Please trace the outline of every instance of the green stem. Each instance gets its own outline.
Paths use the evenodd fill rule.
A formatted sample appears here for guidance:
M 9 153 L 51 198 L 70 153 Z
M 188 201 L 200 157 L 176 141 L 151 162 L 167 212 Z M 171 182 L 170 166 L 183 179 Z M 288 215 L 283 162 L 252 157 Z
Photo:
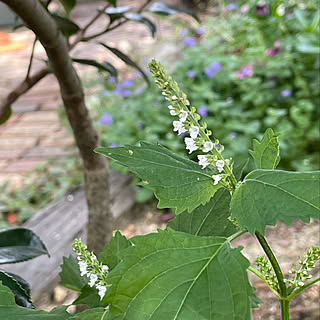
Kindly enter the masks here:
M 246 228 L 245 230 L 240 230 L 235 233 L 232 235 L 228 237 L 228 241 L 230 242 L 237 238 L 243 234 L 247 232 Z
M 281 320 L 289 320 L 289 301 L 286 299 L 280 299 L 281 313 Z
M 280 297 L 283 298 L 287 298 L 286 286 L 284 282 L 284 278 L 279 264 L 276 258 L 266 240 L 259 232 L 256 232 L 255 234 L 260 244 L 267 256 L 273 268 L 276 275 L 278 281 Z
M 320 281 L 320 276 L 317 277 L 304 285 L 301 287 L 300 287 L 292 292 L 287 298 L 289 301 L 291 300 L 297 295 L 301 292 L 315 283 L 319 281 Z

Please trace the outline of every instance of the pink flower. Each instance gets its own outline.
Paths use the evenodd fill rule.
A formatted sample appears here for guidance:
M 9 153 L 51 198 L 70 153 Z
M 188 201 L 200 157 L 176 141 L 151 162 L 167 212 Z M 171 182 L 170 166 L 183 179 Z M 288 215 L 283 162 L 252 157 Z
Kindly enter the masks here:
M 253 75 L 252 65 L 249 64 L 244 66 L 239 70 L 235 71 L 235 74 L 238 79 L 243 79 L 245 78 Z

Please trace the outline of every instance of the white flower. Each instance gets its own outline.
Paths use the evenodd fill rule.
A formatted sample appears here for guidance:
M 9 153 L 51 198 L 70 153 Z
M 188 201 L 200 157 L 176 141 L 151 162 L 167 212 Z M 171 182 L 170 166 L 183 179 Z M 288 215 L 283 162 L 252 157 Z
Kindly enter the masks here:
M 179 117 L 179 118 L 181 122 L 185 122 L 188 116 L 188 112 L 184 110 L 182 110 L 181 112 L 180 110 Z
M 107 272 L 109 269 L 109 267 L 107 265 L 103 265 L 101 269 L 103 273 Z
M 178 99 L 176 95 L 173 95 L 171 98 L 173 101 Z
M 203 148 L 202 151 L 204 152 L 208 152 L 212 150 L 214 146 L 214 145 L 211 141 L 207 141 L 203 144 Z
M 189 130 L 189 131 L 191 138 L 196 138 L 198 136 L 199 132 L 199 127 L 195 126 L 191 126 Z
M 171 105 L 168 106 L 168 107 L 170 111 L 170 114 L 173 116 L 179 115 L 178 114 L 175 110 L 175 108 Z
M 80 261 L 78 262 L 80 270 L 80 275 L 83 276 L 87 274 L 87 263 L 82 261 Z
M 304 282 L 300 281 L 299 283 L 298 281 L 298 286 L 302 287 L 304 284 Z
M 201 167 L 202 165 L 202 169 L 205 169 L 209 164 L 208 160 L 206 156 L 207 155 L 199 155 L 197 156 L 199 161 L 198 165 L 199 164 Z
M 93 274 L 90 275 L 90 280 L 88 284 L 90 287 L 93 287 L 98 279 L 97 275 Z
M 196 145 L 194 140 L 192 139 L 194 138 L 185 138 L 186 149 L 190 151 L 188 152 L 191 153 L 196 150 L 199 148 Z
M 219 172 L 221 173 L 223 170 L 225 164 L 224 160 L 217 160 L 216 162 L 216 166 Z
M 173 121 L 173 125 L 174 127 L 173 131 L 177 131 L 179 136 L 181 134 L 187 132 L 187 130 L 184 126 L 182 122 L 178 121 Z
M 104 299 L 103 298 L 106 292 L 107 288 L 104 286 L 98 284 L 96 287 L 98 289 L 98 293 L 100 297 L 100 299 Z
M 212 177 L 214 181 L 214 185 L 217 185 L 218 183 L 222 178 L 220 175 L 212 175 Z

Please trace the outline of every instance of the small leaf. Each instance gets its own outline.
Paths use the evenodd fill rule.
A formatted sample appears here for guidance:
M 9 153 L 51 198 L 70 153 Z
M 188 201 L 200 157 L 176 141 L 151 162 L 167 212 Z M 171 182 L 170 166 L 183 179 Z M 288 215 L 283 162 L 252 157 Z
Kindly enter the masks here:
M 5 111 L 5 112 L 0 118 L 0 125 L 3 124 L 11 117 L 12 111 L 11 107 L 9 108 Z
M 124 15 L 126 19 L 131 20 L 144 24 L 150 29 L 152 36 L 153 38 L 156 32 L 156 27 L 154 23 L 152 21 L 140 14 L 132 12 L 127 12 L 129 13 L 125 13 Z
M 193 17 L 196 21 L 200 22 L 200 20 L 196 14 L 192 11 L 188 10 L 183 10 L 166 4 L 161 2 L 154 2 L 147 10 L 150 12 L 155 13 L 161 15 L 173 15 L 182 13 L 187 14 Z
M 173 208 L 177 215 L 185 210 L 191 212 L 200 205 L 206 204 L 217 190 L 222 186 L 219 184 L 214 186 L 210 171 L 204 170 L 195 162 L 176 154 L 160 145 L 156 145 L 145 142 L 141 142 L 141 146 L 128 146 L 116 148 L 96 148 L 95 152 L 103 154 L 112 159 L 125 166 L 140 177 L 144 186 L 154 191 L 155 195 L 159 200 L 158 208 Z
M 122 18 L 126 12 L 130 10 L 130 8 L 126 6 L 122 6 L 124 7 L 110 8 L 112 7 L 107 8 L 104 12 L 110 19 L 110 24 L 116 20 Z
M 104 308 L 96 308 L 92 309 L 86 310 L 71 317 L 70 320 L 107 320 L 108 312 L 109 311 Z
M 76 24 L 70 20 L 66 18 L 53 14 L 51 14 L 52 18 L 54 19 L 57 24 L 63 35 L 67 38 L 76 33 L 80 30 L 80 27 Z
M 217 320 L 250 320 L 250 298 L 254 293 L 248 281 L 247 269 L 249 265 L 248 261 L 241 253 L 239 248 L 231 249 L 227 239 L 223 237 L 200 237 L 170 230 L 164 231 L 159 229 L 159 233 L 155 233 L 130 239 L 135 245 L 122 252 L 122 262 L 113 270 L 109 274 L 107 280 L 111 285 L 102 301 L 110 304 L 110 319 L 151 320 L 192 320 L 196 319 Z
M 73 61 L 81 64 L 93 66 L 101 70 L 109 72 L 110 74 L 116 78 L 117 78 L 118 75 L 117 70 L 111 63 L 105 61 L 101 63 L 97 62 L 96 60 L 86 59 L 82 59 L 72 58 Z
M 115 7 L 117 6 L 117 0 L 105 0 Z
M 129 65 L 135 68 L 139 71 L 140 71 L 146 82 L 149 84 L 149 80 L 147 76 L 143 70 L 129 57 L 116 48 L 111 47 L 106 45 L 106 44 L 99 42 L 99 44 L 103 46 L 109 50 L 115 55 L 128 65 Z
M 279 145 L 277 137 L 271 128 L 266 130 L 266 131 L 260 143 L 257 139 L 253 139 L 253 150 L 249 150 L 249 152 L 253 158 L 257 169 L 275 169 L 280 161 L 280 157 L 279 153 L 280 153 Z
M 79 296 L 72 304 L 76 305 L 81 304 L 87 304 L 91 308 L 99 306 L 101 306 L 100 299 L 100 297 L 96 288 L 95 287 L 91 287 L 87 285 L 81 289 L 81 292 Z
M 131 246 L 131 244 L 129 240 L 127 240 L 125 236 L 121 235 L 120 231 L 115 231 L 113 234 L 111 241 L 104 247 L 104 249 L 100 255 L 100 262 L 101 262 L 109 267 L 109 270 L 112 270 L 120 261 L 120 257 L 119 257 L 121 250 L 125 249 Z
M 88 283 L 88 279 L 87 277 L 83 277 L 80 275 L 80 271 L 78 263 L 76 259 L 70 255 L 67 259 L 67 257 L 63 257 L 63 263 L 61 266 L 62 271 L 59 274 L 59 275 L 61 279 L 60 284 L 63 286 L 72 290 L 80 292 L 83 287 Z
M 76 0 L 59 0 L 63 6 L 67 13 L 68 14 L 69 14 L 76 4 Z
M 273 170 L 254 170 L 246 176 L 243 183 L 236 189 L 231 202 L 232 218 L 236 218 L 238 223 L 241 228 L 247 228 L 252 235 L 257 231 L 264 234 L 266 225 L 275 225 L 278 219 L 289 225 L 296 219 L 300 219 L 304 222 L 308 223 L 312 218 L 320 219 L 320 171 L 310 172 L 293 172 Z
M 45 246 L 38 236 L 32 231 L 24 228 L 14 228 L 16 229 L 2 230 L 0 232 L 0 264 L 14 263 L 28 260 L 44 254 L 49 254 Z
M 248 170 L 249 158 L 248 158 L 245 160 L 233 169 L 233 174 L 234 172 L 235 177 L 238 181 L 241 180 L 242 177 L 244 173 Z
M 30 295 L 30 288 L 26 281 L 20 277 L 14 274 L 6 272 L 7 271 L 1 270 L 0 271 L 0 280 L 4 286 L 6 286 L 11 290 L 15 297 L 15 303 L 23 307 L 29 308 L 33 308 Z
M 208 203 L 204 206 L 200 206 L 190 213 L 184 212 L 168 223 L 168 227 L 172 228 L 172 229 L 190 234 L 201 236 L 221 236 L 228 237 L 237 231 L 236 227 L 228 220 L 230 213 L 230 203 L 231 199 L 230 192 L 225 189 L 219 189 L 214 195 Z

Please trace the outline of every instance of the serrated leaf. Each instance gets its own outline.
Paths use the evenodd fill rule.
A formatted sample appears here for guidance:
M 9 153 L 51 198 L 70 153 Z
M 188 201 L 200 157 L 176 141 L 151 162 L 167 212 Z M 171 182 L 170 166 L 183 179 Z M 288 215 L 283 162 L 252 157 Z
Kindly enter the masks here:
M 156 32 L 156 27 L 154 23 L 149 19 L 138 13 L 130 12 L 124 14 L 124 17 L 129 20 L 135 21 L 146 25 L 149 29 L 151 32 L 153 38 Z
M 131 246 L 131 244 L 129 240 L 127 240 L 125 236 L 121 235 L 120 231 L 115 231 L 110 242 L 111 243 L 106 244 L 106 245 L 100 255 L 100 259 L 99 259 L 102 264 L 109 266 L 109 270 L 112 270 L 120 261 L 120 254 L 121 250 L 125 249 Z
M 81 289 L 81 292 L 79 296 L 72 304 L 76 305 L 81 304 L 86 304 L 92 308 L 93 307 L 101 306 L 100 299 L 100 297 L 96 288 L 95 287 L 91 287 L 87 285 Z
M 110 305 L 110 319 L 151 320 L 193 320 L 197 319 L 214 320 L 229 319 L 246 320 L 250 319 L 250 296 L 254 293 L 247 277 L 248 260 L 242 255 L 239 248 L 231 249 L 227 239 L 222 237 L 200 237 L 170 230 L 166 231 L 159 230 L 159 233 L 135 237 L 130 240 L 135 244 L 131 248 L 123 252 L 123 260 L 108 276 L 108 281 L 112 284 L 103 300 Z
M 257 139 L 253 139 L 253 150 L 249 150 L 249 152 L 253 158 L 257 169 L 275 169 L 280 161 L 280 152 L 278 140 L 276 136 L 271 128 L 268 128 L 265 133 L 260 143 Z
M 111 47 L 103 43 L 99 42 L 100 46 L 101 45 L 112 52 L 115 55 L 128 65 L 129 65 L 141 72 L 142 75 L 147 83 L 149 84 L 149 80 L 147 76 L 143 70 L 141 69 L 139 65 L 134 62 L 131 58 L 116 48 Z
M 63 35 L 67 38 L 76 33 L 80 30 L 80 27 L 76 24 L 70 20 L 66 18 L 53 14 L 51 14 L 52 18 L 54 19 Z
M 69 14 L 76 4 L 76 0 L 59 0 L 63 6 L 67 13 L 68 14 Z
M 0 118 L 0 125 L 5 123 L 11 116 L 12 115 L 12 111 L 11 107 L 9 108 L 5 111 L 5 112 Z
M 0 280 L 4 286 L 6 286 L 11 290 L 14 295 L 16 304 L 20 306 L 28 308 L 32 308 L 33 306 L 31 300 L 30 294 L 30 290 L 29 286 L 24 279 L 14 274 L 7 272 L 3 270 L 0 270 Z
M 31 309 L 18 306 L 15 303 L 15 299 L 13 294 L 8 287 L 4 286 L 0 280 L 0 319 L 17 320 L 62 320 L 69 319 L 70 315 L 66 310 L 67 306 L 63 306 L 55 308 L 49 312 L 38 310 Z
M 44 254 L 49 254 L 45 246 L 38 236 L 32 231 L 24 228 L 14 228 L 16 229 L 0 230 L 0 264 L 16 263 L 28 260 Z
M 110 20 L 110 24 L 116 20 L 121 18 L 125 16 L 123 15 L 130 10 L 130 8 L 126 6 L 121 6 L 123 7 L 110 8 L 112 7 L 107 8 L 104 12 L 109 18 Z
M 190 212 L 200 205 L 206 204 L 214 194 L 222 185 L 213 185 L 213 181 L 209 171 L 201 169 L 198 164 L 167 149 L 159 145 L 152 144 L 145 142 L 141 142 L 141 146 L 128 146 L 116 148 L 96 148 L 95 152 L 103 154 L 123 165 L 136 174 L 143 180 L 143 185 L 154 191 L 155 195 L 159 201 L 158 208 L 170 208 L 174 209 L 177 215 L 186 210 Z
M 200 22 L 200 20 L 197 15 L 193 11 L 189 10 L 183 10 L 167 4 L 160 2 L 154 2 L 147 10 L 150 12 L 155 13 L 161 15 L 173 15 L 183 13 L 192 16 L 196 21 Z
M 88 279 L 87 277 L 83 277 L 80 275 L 80 271 L 78 263 L 76 259 L 70 255 L 69 257 L 63 257 L 63 263 L 61 266 L 62 271 L 59 274 L 61 281 L 60 279 L 60 284 L 63 286 L 72 290 L 80 292 L 83 287 L 88 283 Z
M 290 225 L 294 219 L 300 219 L 304 222 L 308 223 L 312 218 L 320 219 L 320 171 L 310 172 L 292 172 L 276 170 L 254 170 L 246 176 L 243 183 L 237 188 L 232 198 L 231 204 L 232 218 L 236 218 L 238 223 L 241 228 L 247 228 L 252 235 L 257 231 L 264 234 L 266 225 L 275 225 L 278 220 Z
M 72 58 L 72 61 L 82 64 L 87 65 L 93 66 L 101 70 L 109 72 L 110 74 L 116 78 L 117 78 L 118 74 L 117 69 L 110 63 L 106 61 L 99 63 L 98 61 L 90 59 L 82 59 Z
M 222 236 L 227 237 L 235 233 L 238 229 L 227 219 L 230 215 L 230 203 L 231 199 L 230 192 L 225 189 L 219 189 L 214 195 L 208 203 L 204 206 L 200 206 L 190 213 L 184 212 L 168 223 L 168 227 L 172 228 L 172 229 L 190 234 L 201 236 Z
M 94 308 L 96 309 L 92 309 L 86 310 L 78 314 L 77 314 L 70 318 L 70 320 L 107 320 L 108 312 L 109 311 L 104 308 Z

